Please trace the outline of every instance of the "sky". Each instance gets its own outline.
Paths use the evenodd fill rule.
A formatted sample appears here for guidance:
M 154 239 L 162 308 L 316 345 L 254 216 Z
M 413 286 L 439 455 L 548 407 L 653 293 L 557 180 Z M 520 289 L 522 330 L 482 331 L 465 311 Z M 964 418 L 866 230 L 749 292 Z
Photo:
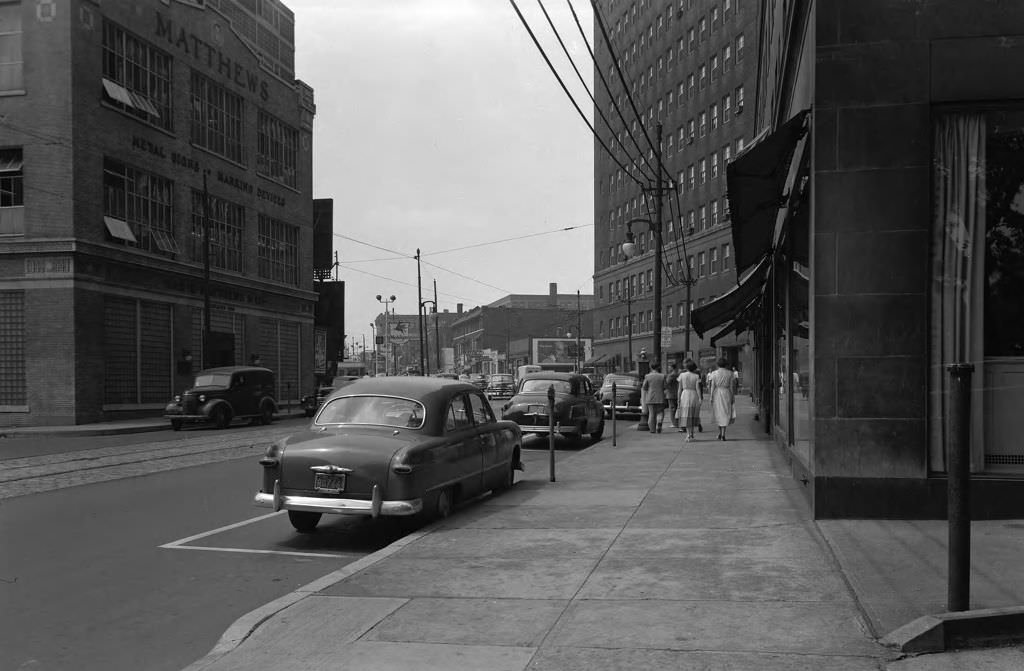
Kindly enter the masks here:
M 557 283 L 559 293 L 593 294 L 593 135 L 551 73 L 509 0 L 284 0 L 296 17 L 295 75 L 314 89 L 316 108 L 313 137 L 313 197 L 334 199 L 334 246 L 339 264 L 336 278 L 346 282 L 346 330 L 350 341 L 371 346 L 370 322 L 385 309 L 375 296 L 394 297 L 396 314 L 417 314 L 417 248 L 421 250 L 422 299 L 432 300 L 436 279 L 439 310 L 471 309 L 510 294 L 548 294 L 549 283 Z M 593 107 L 535 0 L 515 1 L 589 120 Z M 565 0 L 547 0 L 543 3 L 589 86 L 593 75 L 592 62 Z M 587 0 L 571 0 L 592 46 L 592 14 Z

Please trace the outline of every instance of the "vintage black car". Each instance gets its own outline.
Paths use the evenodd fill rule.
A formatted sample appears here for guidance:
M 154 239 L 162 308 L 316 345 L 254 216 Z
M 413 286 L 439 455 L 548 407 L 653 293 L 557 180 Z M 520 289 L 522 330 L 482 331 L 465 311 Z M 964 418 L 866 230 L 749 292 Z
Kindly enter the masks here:
M 266 368 L 256 367 L 218 367 L 204 370 L 196 374 L 191 387 L 175 397 L 165 408 L 164 417 L 169 420 L 173 430 L 180 430 L 185 423 L 209 423 L 218 428 L 225 428 L 234 420 L 247 419 L 254 423 L 270 424 L 278 410 L 275 395 L 274 373 Z
M 612 384 L 615 383 L 615 410 L 616 416 L 625 416 L 640 417 L 643 412 L 641 401 L 641 387 L 642 381 L 637 371 L 622 373 L 612 373 L 605 376 L 598 395 L 606 417 L 611 418 L 612 396 Z
M 482 392 L 472 384 L 441 378 L 405 376 L 361 379 L 331 394 L 317 412 L 308 429 L 272 444 L 261 459 L 262 481 L 254 505 L 288 511 L 291 524 L 300 532 L 313 531 L 324 513 L 345 515 L 446 517 L 457 502 L 469 499 L 489 490 L 507 489 L 514 484 L 514 470 L 520 470 L 521 431 L 515 423 L 497 420 Z
M 510 398 L 514 395 L 515 389 L 515 384 L 514 377 L 510 374 L 493 374 L 488 377 L 485 389 L 485 394 L 488 399 L 505 399 Z
M 328 379 L 318 387 L 315 393 L 302 398 L 301 403 L 306 417 L 312 417 L 323 402 L 334 390 L 343 387 L 360 378 L 358 376 L 344 375 L 339 375 L 332 379 Z
M 577 440 L 587 433 L 594 440 L 600 439 L 604 430 L 604 417 L 602 408 L 597 400 L 589 379 L 585 375 L 550 371 L 527 373 L 520 381 L 517 393 L 502 408 L 503 419 L 517 422 L 523 433 L 550 434 L 548 389 L 554 387 L 554 432 Z

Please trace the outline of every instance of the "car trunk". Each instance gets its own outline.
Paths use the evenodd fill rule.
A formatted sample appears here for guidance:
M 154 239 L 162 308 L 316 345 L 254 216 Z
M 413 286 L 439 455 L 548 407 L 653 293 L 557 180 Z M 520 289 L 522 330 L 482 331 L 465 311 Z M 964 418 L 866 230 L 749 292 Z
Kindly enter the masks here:
M 313 430 L 292 437 L 286 445 L 281 463 L 281 486 L 283 491 L 310 496 L 318 496 L 369 499 L 374 483 L 386 487 L 392 455 L 403 445 L 397 442 L 392 429 L 369 429 Z M 340 492 L 316 490 L 315 484 L 316 472 L 309 469 L 319 466 L 335 466 L 346 470 L 340 471 L 334 475 L 344 474 L 344 486 Z

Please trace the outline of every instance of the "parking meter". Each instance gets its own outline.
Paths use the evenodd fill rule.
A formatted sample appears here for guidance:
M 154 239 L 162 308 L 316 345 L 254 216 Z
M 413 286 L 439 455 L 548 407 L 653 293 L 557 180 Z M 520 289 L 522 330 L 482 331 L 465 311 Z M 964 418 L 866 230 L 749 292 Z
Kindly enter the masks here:
M 547 391 L 549 414 L 549 460 L 550 482 L 556 482 L 555 471 L 554 433 L 555 409 L 554 411 L 555 401 L 555 393 L 554 386 L 552 383 Z

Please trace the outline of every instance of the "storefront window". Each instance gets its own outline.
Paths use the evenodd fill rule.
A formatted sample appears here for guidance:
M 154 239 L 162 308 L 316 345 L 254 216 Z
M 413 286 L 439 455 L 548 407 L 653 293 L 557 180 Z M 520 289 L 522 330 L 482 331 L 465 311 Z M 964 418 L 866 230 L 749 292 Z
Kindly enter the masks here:
M 1024 445 L 1018 440 L 1024 429 L 1024 331 L 1024 239 L 1024 149 L 1024 109 L 988 110 L 937 115 L 934 137 L 934 184 L 933 273 L 931 341 L 930 467 L 937 471 L 945 471 L 945 419 L 950 414 L 947 364 L 973 363 L 971 406 L 972 467 L 976 470 L 1024 472 Z

